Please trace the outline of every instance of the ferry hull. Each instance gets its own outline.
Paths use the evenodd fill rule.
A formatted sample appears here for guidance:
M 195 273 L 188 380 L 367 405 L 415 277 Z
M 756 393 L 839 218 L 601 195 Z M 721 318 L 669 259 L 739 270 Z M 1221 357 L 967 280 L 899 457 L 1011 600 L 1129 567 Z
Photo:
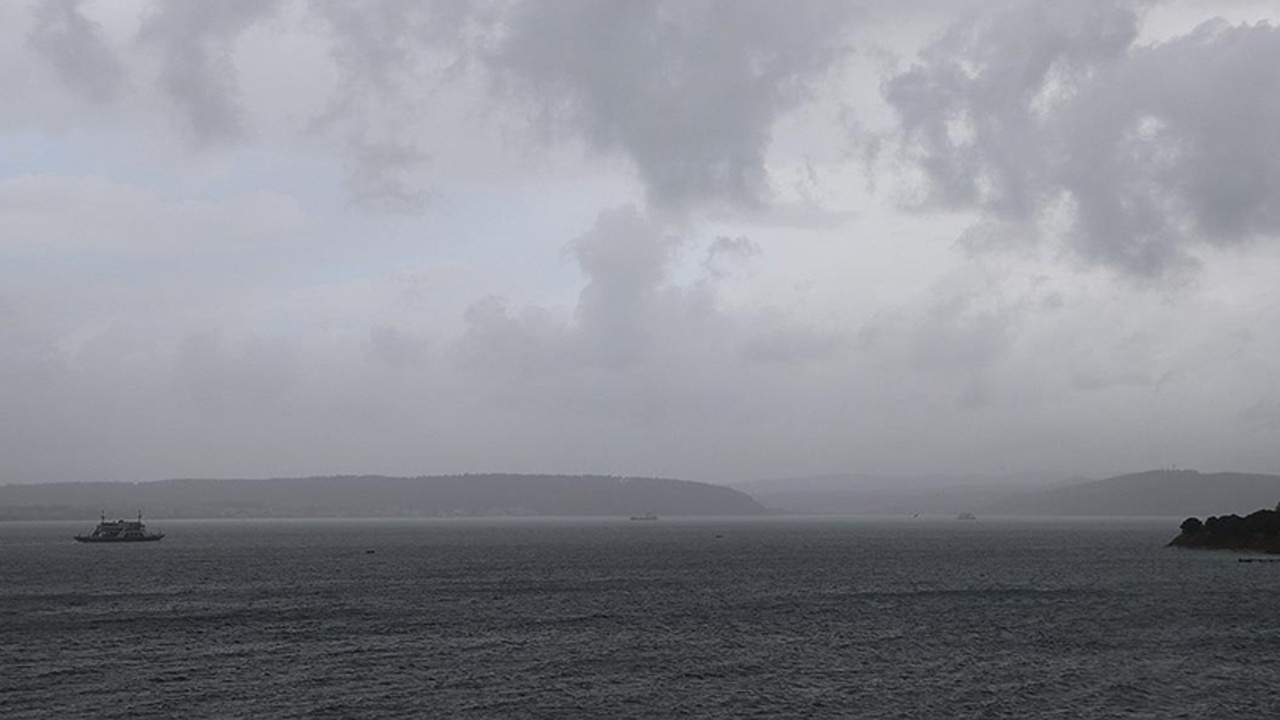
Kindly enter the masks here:
M 145 542 L 151 542 L 158 541 L 165 536 L 162 534 L 157 534 L 140 537 L 110 538 L 97 538 L 89 536 L 74 536 L 75 541 L 83 543 L 122 543 Z

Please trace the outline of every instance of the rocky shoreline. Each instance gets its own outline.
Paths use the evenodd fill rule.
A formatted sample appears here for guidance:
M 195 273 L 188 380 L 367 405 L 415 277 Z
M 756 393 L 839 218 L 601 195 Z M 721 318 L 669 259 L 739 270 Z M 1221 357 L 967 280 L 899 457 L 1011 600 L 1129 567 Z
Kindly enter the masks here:
M 1180 526 L 1180 534 L 1167 544 L 1172 547 L 1245 551 L 1280 554 L 1280 505 L 1274 510 L 1259 510 L 1244 517 L 1233 514 L 1222 516 L 1211 516 L 1202 522 L 1198 518 L 1188 517 Z

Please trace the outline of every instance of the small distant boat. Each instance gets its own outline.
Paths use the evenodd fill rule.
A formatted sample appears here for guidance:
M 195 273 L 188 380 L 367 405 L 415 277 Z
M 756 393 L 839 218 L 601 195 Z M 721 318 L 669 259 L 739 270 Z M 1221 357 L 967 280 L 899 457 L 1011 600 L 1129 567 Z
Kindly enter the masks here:
M 633 521 L 654 521 L 658 520 L 658 516 L 652 513 L 647 513 L 639 515 L 632 515 L 629 519 Z
M 90 535 L 77 535 L 73 538 L 78 542 L 89 543 L 146 542 L 159 540 L 164 537 L 164 533 L 148 533 L 142 520 L 142 515 L 140 511 L 136 521 L 120 519 L 109 521 L 105 520 L 105 512 L 100 517 L 100 522 Z
M 975 515 L 969 512 L 961 512 L 957 517 L 958 520 L 975 520 L 977 519 Z

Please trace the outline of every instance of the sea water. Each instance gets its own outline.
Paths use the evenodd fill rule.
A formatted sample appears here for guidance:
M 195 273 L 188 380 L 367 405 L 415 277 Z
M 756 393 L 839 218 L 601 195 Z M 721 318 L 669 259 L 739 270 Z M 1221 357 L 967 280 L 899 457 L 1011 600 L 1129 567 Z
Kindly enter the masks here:
M 167 533 L 160 543 L 81 546 L 70 539 L 88 526 L 60 523 L 0 523 L 0 718 L 779 718 L 806 717 L 927 718 L 1276 717 L 1280 712 L 1280 564 L 1238 563 L 1234 553 L 1166 549 L 1178 520 L 815 519 L 772 518 L 756 520 L 624 520 L 152 521 L 149 529 Z

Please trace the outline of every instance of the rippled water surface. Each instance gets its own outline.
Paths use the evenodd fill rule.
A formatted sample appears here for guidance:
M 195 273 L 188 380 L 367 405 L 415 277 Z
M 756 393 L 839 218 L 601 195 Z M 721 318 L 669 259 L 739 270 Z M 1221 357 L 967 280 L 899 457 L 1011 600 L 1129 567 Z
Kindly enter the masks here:
M 69 537 L 90 527 L 57 523 L 0 523 L 0 718 L 207 718 L 626 717 L 1140 718 L 1280 716 L 1280 564 L 1238 563 L 1234 554 L 1164 549 L 1176 521 L 821 520 L 679 521 L 154 521 L 151 528 L 168 533 L 160 543 L 98 546 L 74 544 Z

